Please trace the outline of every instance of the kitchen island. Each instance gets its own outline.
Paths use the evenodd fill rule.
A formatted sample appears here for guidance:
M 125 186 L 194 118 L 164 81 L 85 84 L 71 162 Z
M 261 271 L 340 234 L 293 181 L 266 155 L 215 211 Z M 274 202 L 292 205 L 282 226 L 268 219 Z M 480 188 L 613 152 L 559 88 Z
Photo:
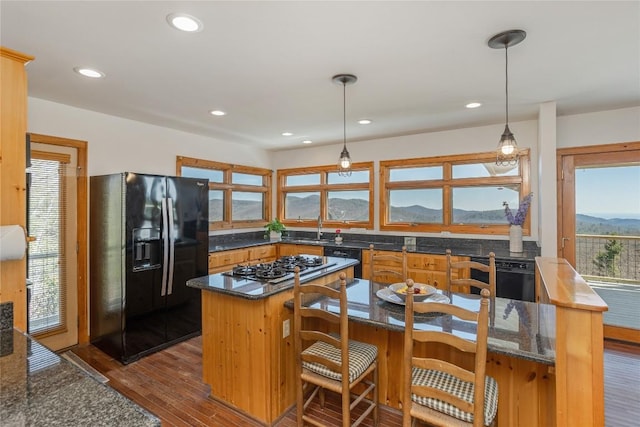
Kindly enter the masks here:
M 499 384 L 498 426 L 535 426 L 572 425 L 572 420 L 581 419 L 585 426 L 603 425 L 602 330 L 601 315 L 607 306 L 583 285 L 580 277 L 569 266 L 555 259 L 539 259 L 537 273 L 538 295 L 543 296 L 538 303 L 496 298 L 491 309 L 488 345 L 487 371 Z M 203 380 L 211 386 L 211 396 L 268 425 L 272 425 L 295 403 L 295 390 L 293 340 L 290 335 L 292 283 L 259 287 L 246 281 L 218 274 L 192 280 L 189 285 L 203 289 Z M 377 292 L 386 286 L 350 277 L 348 293 L 351 338 L 374 344 L 378 347 L 380 373 L 379 388 L 380 403 L 395 408 L 401 408 L 401 369 L 404 323 L 403 307 L 381 298 Z M 471 338 L 476 335 L 473 325 L 442 318 L 428 318 L 418 321 L 416 326 L 446 328 Z M 337 258 L 331 269 L 301 280 L 335 286 L 339 271 L 350 271 L 355 261 Z M 437 346 L 419 349 L 442 359 L 457 358 L 469 364 L 468 356 Z M 478 303 L 473 296 L 452 294 L 453 303 L 468 306 Z M 565 322 L 567 310 L 577 317 L 587 316 L 591 322 Z M 336 309 L 329 300 L 322 307 L 329 310 Z
M 293 279 L 286 277 L 277 283 L 260 281 L 226 273 L 219 273 L 189 280 L 186 285 L 202 290 L 202 321 L 203 381 L 211 386 L 211 397 L 249 416 L 266 425 L 273 425 L 295 403 L 294 356 L 293 338 L 290 333 L 292 329 L 293 313 L 283 305 L 293 297 Z M 359 262 L 352 259 L 328 257 L 321 257 L 323 265 L 301 275 L 301 283 L 311 282 L 322 284 L 337 282 L 342 271 L 349 277 L 353 278 L 353 267 Z

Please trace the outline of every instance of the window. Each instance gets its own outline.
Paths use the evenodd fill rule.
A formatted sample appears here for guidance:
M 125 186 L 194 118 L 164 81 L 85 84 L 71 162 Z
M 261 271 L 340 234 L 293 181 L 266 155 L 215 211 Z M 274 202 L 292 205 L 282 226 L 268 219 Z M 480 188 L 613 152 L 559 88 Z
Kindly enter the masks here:
M 210 230 L 223 229 L 260 227 L 269 219 L 271 195 L 271 170 L 184 157 L 177 157 L 177 171 L 180 176 L 209 179 L 209 216 Z
M 351 177 L 340 177 L 334 165 L 306 168 L 295 168 L 278 170 L 278 216 L 285 225 L 316 227 L 318 217 L 322 218 L 324 227 L 346 228 L 348 227 L 373 228 L 373 162 L 368 162 L 354 163 Z
M 510 167 L 495 166 L 495 152 L 428 158 L 409 159 L 380 162 L 380 174 L 381 199 L 380 206 L 381 230 L 428 232 L 442 232 L 489 234 L 508 234 L 508 223 L 504 214 L 503 202 L 507 202 L 512 209 L 517 209 L 519 202 L 529 191 L 529 151 L 525 150 L 521 153 L 518 165 Z M 530 234 L 530 221 L 528 217 L 523 228 L 526 235 Z

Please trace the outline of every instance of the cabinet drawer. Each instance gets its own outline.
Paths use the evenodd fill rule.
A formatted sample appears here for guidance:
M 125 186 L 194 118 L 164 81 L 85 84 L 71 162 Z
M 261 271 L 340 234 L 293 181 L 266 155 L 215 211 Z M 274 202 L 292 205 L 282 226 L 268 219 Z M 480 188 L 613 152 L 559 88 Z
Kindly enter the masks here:
M 253 261 L 262 259 L 267 258 L 276 258 L 276 247 L 273 245 L 265 245 L 261 246 L 249 248 L 249 260 Z
M 322 256 L 324 251 L 323 246 L 308 245 L 304 245 L 290 244 L 278 243 L 278 256 L 282 256 L 301 255 L 299 254 Z
M 248 249 L 240 249 L 239 250 L 235 250 L 219 252 L 209 254 L 209 268 L 213 268 L 228 265 L 234 265 L 247 262 L 249 259 Z

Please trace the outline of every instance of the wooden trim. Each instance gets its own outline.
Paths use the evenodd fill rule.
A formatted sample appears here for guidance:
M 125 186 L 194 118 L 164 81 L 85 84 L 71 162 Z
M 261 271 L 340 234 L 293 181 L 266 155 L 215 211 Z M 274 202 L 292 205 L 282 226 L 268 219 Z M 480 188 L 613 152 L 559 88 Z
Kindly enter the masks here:
M 520 199 L 530 193 L 530 149 L 525 149 L 520 152 L 519 162 L 520 176 L 457 178 L 452 177 L 453 165 L 472 164 L 495 160 L 495 153 L 491 152 L 424 158 L 418 158 L 384 161 L 380 161 L 380 183 L 379 208 L 380 230 L 399 232 L 436 232 L 447 231 L 455 233 L 470 234 L 505 235 L 509 234 L 509 224 L 452 224 L 453 209 L 452 202 L 453 189 L 461 187 L 484 186 L 497 186 L 520 185 Z M 441 223 L 424 223 L 390 222 L 388 210 L 389 191 L 399 189 L 442 189 L 442 203 L 443 217 Z M 442 165 L 443 179 L 431 180 L 390 182 L 390 170 L 399 168 L 428 167 Z M 531 236 L 531 215 L 527 215 L 523 228 L 523 235 Z
M 78 344 L 85 344 L 89 342 L 89 332 L 88 307 L 89 303 L 88 284 L 88 191 L 87 165 L 88 143 L 85 141 L 31 133 L 31 142 L 75 148 L 77 152 L 77 162 L 78 166 L 77 175 L 77 238 L 78 242 L 77 263 L 78 323 Z
M 10 59 L 14 61 L 20 62 L 24 65 L 28 64 L 31 61 L 35 59 L 35 57 L 6 47 L 0 46 L 0 56 Z
M 637 344 L 640 344 L 640 330 L 629 328 L 608 325 L 604 325 L 604 334 L 605 338 Z
M 285 219 L 285 198 L 287 194 L 293 194 L 299 192 L 317 192 L 320 196 L 320 214 L 323 219 L 323 227 L 340 229 L 359 228 L 373 229 L 374 223 L 374 162 L 359 162 L 353 164 L 352 171 L 368 171 L 369 175 L 368 182 L 357 183 L 329 184 L 327 178 L 329 173 L 337 173 L 336 165 L 327 165 L 297 168 L 278 169 L 276 174 L 277 190 L 277 217 L 286 225 L 290 227 L 315 227 L 317 224 L 316 220 L 305 219 L 299 220 Z M 328 195 L 329 191 L 369 191 L 369 204 L 368 221 L 344 221 L 328 219 Z M 312 185 L 298 186 L 286 186 L 286 178 L 292 175 L 320 174 L 320 183 Z
M 223 173 L 223 182 L 209 182 L 209 191 L 223 191 L 223 217 L 222 221 L 214 221 L 209 223 L 209 231 L 261 227 L 271 219 L 272 203 L 272 179 L 273 171 L 269 169 L 225 163 L 202 159 L 182 156 L 176 156 L 176 172 L 177 176 L 181 176 L 181 168 L 184 166 L 215 170 L 219 171 Z M 234 221 L 232 217 L 232 195 L 234 191 L 241 192 L 254 192 L 263 194 L 263 207 L 262 218 L 254 220 L 244 221 Z M 262 185 L 232 184 L 232 175 L 234 172 L 262 176 Z
M 622 152 L 634 150 L 640 150 L 640 141 L 635 142 L 626 142 L 609 144 L 605 144 L 586 146 L 565 148 L 557 149 L 556 151 L 557 157 L 569 155 L 574 155 L 617 152 Z

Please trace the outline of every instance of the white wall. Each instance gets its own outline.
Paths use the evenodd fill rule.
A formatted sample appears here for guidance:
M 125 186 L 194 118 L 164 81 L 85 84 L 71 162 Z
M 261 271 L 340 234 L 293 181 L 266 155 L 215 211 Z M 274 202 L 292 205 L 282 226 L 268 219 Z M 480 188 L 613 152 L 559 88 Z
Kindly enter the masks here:
M 628 108 L 576 115 L 557 117 L 557 147 L 562 148 L 627 142 L 635 142 L 640 141 L 640 107 Z
M 122 172 L 126 171 L 167 175 L 176 175 L 176 156 L 180 155 L 230 163 L 239 163 L 250 166 L 270 168 L 270 155 L 267 151 L 240 144 L 227 142 L 202 136 L 85 110 L 36 98 L 29 97 L 28 102 L 28 132 L 88 141 L 88 175 L 97 175 Z

